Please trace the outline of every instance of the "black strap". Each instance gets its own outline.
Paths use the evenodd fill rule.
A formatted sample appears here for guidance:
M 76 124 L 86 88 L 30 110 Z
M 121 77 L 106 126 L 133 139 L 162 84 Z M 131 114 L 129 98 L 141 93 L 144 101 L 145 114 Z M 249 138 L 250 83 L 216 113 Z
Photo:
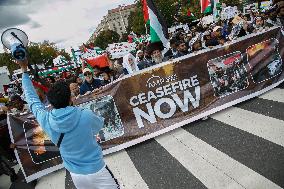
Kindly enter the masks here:
M 64 133 L 61 133 L 57 144 L 57 146 L 59 149 L 62 142 L 64 135 Z
M 106 167 L 105 167 L 110 174 L 111 176 L 114 180 L 117 185 L 117 189 L 120 189 L 120 186 L 117 180 L 114 176 L 112 172 L 108 167 L 106 164 Z

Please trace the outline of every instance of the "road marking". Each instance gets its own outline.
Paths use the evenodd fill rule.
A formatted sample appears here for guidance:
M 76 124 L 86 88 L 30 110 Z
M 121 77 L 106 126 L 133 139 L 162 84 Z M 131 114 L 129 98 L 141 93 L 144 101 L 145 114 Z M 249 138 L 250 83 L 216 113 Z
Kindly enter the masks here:
M 284 103 L 284 90 L 279 88 L 274 88 L 276 89 L 273 89 L 267 92 L 262 95 L 258 97 L 261 98 L 274 101 L 279 102 L 280 102 Z
M 232 126 L 263 138 L 272 142 L 276 144 L 280 145 L 284 147 L 284 121 L 273 118 L 259 114 L 249 111 L 234 107 L 232 107 L 220 112 L 215 114 L 211 116 L 214 120 L 215 119 Z
M 210 189 L 216 188 L 233 189 L 231 188 L 262 189 L 279 189 L 282 188 L 264 177 L 220 151 L 213 147 L 181 128 L 173 131 L 167 135 L 163 135 L 155 139 L 173 156 L 185 167 L 201 181 L 204 185 Z
M 38 180 L 37 184 L 35 188 L 36 189 L 42 189 L 46 188 L 51 189 L 64 189 L 65 187 L 65 183 L 66 169 L 62 169 L 42 177 L 39 179 Z
M 125 150 L 120 151 L 113 154 L 107 155 L 104 159 L 106 163 L 118 181 L 122 189 L 147 189 L 148 187 L 146 183 L 144 181 L 135 167 L 133 163 Z

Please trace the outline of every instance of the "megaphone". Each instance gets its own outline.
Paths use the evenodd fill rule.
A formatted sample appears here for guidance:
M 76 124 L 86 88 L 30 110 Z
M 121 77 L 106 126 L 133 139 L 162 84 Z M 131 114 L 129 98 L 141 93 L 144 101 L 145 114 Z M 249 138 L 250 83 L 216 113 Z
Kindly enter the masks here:
M 27 57 L 27 53 L 26 48 L 28 44 L 28 37 L 25 32 L 19 29 L 15 28 L 9 28 L 2 33 L 1 37 L 1 41 L 4 47 L 10 50 L 13 57 L 17 60 L 23 60 Z

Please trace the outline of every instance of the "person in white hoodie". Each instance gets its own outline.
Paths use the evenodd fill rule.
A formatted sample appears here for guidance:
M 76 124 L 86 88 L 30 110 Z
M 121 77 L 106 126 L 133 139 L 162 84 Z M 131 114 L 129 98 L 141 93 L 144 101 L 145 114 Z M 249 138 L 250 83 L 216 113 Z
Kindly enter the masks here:
M 135 57 L 130 53 L 129 53 L 123 57 L 123 62 L 122 64 L 124 68 L 123 70 L 125 75 L 130 74 L 132 74 L 138 71 L 139 71 L 139 69 L 135 60 Z

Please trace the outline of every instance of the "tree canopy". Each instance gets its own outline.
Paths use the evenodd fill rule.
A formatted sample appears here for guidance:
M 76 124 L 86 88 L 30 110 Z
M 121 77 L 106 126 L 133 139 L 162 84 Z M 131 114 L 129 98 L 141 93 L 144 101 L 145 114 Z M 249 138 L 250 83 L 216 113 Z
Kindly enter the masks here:
M 108 46 L 108 44 L 116 43 L 119 42 L 120 36 L 117 32 L 110 30 L 107 30 L 100 32 L 100 34 L 96 37 L 94 41 L 94 45 L 101 48 L 102 49 L 106 49 Z
M 71 58 L 69 54 L 64 51 L 66 50 L 60 50 L 56 47 L 54 43 L 50 43 L 49 41 L 45 41 L 41 43 L 35 43 L 31 42 L 28 46 L 27 48 L 29 63 L 33 65 L 34 64 L 42 64 L 46 67 L 51 66 L 53 66 L 53 59 L 60 55 L 64 56 L 67 60 L 71 60 Z M 0 53 L 0 67 L 3 66 L 7 66 L 9 70 L 11 73 L 15 70 L 19 68 L 19 66 L 18 65 L 14 63 L 14 60 L 10 53 Z

